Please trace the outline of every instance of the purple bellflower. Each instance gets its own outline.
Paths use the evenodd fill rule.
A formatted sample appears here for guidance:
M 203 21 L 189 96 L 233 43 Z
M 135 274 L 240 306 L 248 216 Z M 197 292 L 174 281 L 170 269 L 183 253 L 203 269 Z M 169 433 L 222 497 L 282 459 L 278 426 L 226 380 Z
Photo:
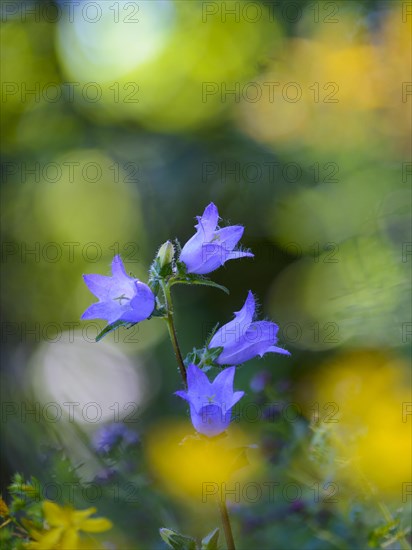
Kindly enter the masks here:
M 206 374 L 193 364 L 189 364 L 187 371 L 187 375 L 188 391 L 176 391 L 175 394 L 189 402 L 190 406 L 191 420 L 196 431 L 209 437 L 218 435 L 226 430 L 230 423 L 231 419 L 231 409 L 244 395 L 243 391 L 233 391 L 233 384 L 236 367 L 230 367 L 225 369 L 217 375 L 214 381 L 210 382 Z
M 235 313 L 235 318 L 231 321 L 222 327 L 215 333 L 208 346 L 210 348 L 224 347 L 215 362 L 220 365 L 237 365 L 247 361 L 259 355 L 261 357 L 268 352 L 274 352 L 286 355 L 291 355 L 287 350 L 274 346 L 277 342 L 277 334 L 279 327 L 275 323 L 267 321 L 252 321 L 255 314 L 255 298 L 250 290 L 244 305 L 241 310 Z
M 211 272 L 217 269 L 229 260 L 244 257 L 253 257 L 253 253 L 234 250 L 243 234 L 244 228 L 241 226 L 229 226 L 219 229 L 218 224 L 219 217 L 217 207 L 211 202 L 205 209 L 201 217 L 197 216 L 198 223 L 195 227 L 197 231 L 195 235 L 184 245 L 180 255 L 180 261 L 186 264 L 188 272 L 203 275 Z
M 121 258 L 118 255 L 113 258 L 112 265 L 112 277 L 96 274 L 84 275 L 84 280 L 89 289 L 100 301 L 91 305 L 83 314 L 81 319 L 105 319 L 110 324 L 119 321 L 134 323 L 147 319 L 153 311 L 155 303 L 155 299 L 153 293 L 147 285 L 127 275 Z

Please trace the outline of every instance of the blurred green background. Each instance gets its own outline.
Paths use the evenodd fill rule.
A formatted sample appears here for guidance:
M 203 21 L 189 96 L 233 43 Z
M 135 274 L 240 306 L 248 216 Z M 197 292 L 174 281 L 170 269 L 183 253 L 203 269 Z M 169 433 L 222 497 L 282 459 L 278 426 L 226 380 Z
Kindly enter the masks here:
M 194 217 L 212 200 L 225 221 L 246 226 L 242 244 L 254 252 L 255 259 L 229 262 L 212 279 L 230 288 L 230 297 L 211 289 L 177 287 L 174 292 L 178 332 L 184 353 L 201 346 L 214 324 L 227 322 L 243 303 L 249 288 L 259 297 L 261 316 L 279 323 L 280 344 L 292 352 L 290 360 L 271 355 L 238 369 L 236 386 L 247 391 L 247 400 L 263 407 L 272 402 L 297 403 L 300 414 L 296 423 L 280 418 L 254 423 L 243 417 L 239 422 L 266 451 L 270 479 L 296 479 L 307 484 L 337 479 L 336 468 L 312 457 L 309 403 L 354 403 L 335 391 L 359 372 L 354 392 L 373 411 L 371 424 L 357 407 L 354 423 L 372 436 L 377 448 L 361 467 L 373 473 L 384 455 L 383 474 L 372 479 L 390 506 L 405 507 L 400 484 L 410 482 L 410 446 L 400 404 L 410 402 L 411 278 L 412 240 L 410 218 L 411 192 L 411 14 L 409 2 L 202 2 L 182 0 L 67 2 L 1 1 L 2 160 L 1 185 L 2 247 L 1 251 L 3 495 L 14 471 L 62 483 L 53 448 L 59 448 L 72 468 L 82 463 L 79 476 L 86 483 L 94 479 L 102 465 L 90 449 L 89 439 L 98 426 L 129 413 L 128 404 L 135 404 L 137 421 L 129 425 L 144 439 L 152 424 L 171 417 L 185 417 L 185 407 L 172 395 L 180 384 L 165 326 L 157 319 L 111 334 L 99 345 L 92 342 L 103 322 L 80 322 L 80 315 L 93 300 L 82 280 L 82 273 L 108 273 L 112 255 L 120 253 L 129 272 L 146 281 L 149 265 L 161 243 L 176 236 L 182 244 L 193 234 Z M 286 499 L 233 507 L 235 534 L 242 534 L 243 547 L 278 548 L 359 548 L 379 524 L 379 511 L 360 513 L 369 500 L 355 482 L 356 492 L 344 475 L 338 504 L 313 503 L 306 493 L 295 507 Z M 115 522 L 115 531 L 108 538 L 122 548 L 163 548 L 156 529 L 166 524 L 199 536 L 215 518 L 173 502 L 155 487 L 145 465 L 134 462 L 124 474 L 138 489 L 137 503 L 126 498 L 113 505 L 109 490 L 97 507 Z M 66 403 L 98 403 L 103 415 L 93 422 L 80 413 L 72 420 Z M 381 433 L 383 419 L 393 412 L 393 423 Z M 61 409 L 45 409 L 48 403 L 58 403 Z M 337 378 L 325 382 L 332 368 Z

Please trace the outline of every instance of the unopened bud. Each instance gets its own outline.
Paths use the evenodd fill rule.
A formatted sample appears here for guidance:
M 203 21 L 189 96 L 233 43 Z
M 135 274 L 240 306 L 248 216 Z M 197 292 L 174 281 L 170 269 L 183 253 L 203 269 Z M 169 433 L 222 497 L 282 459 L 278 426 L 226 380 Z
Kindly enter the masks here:
M 174 248 L 173 244 L 169 241 L 166 241 L 160 248 L 158 252 L 157 256 L 159 260 L 160 267 L 162 268 L 171 263 L 173 259 L 174 255 Z

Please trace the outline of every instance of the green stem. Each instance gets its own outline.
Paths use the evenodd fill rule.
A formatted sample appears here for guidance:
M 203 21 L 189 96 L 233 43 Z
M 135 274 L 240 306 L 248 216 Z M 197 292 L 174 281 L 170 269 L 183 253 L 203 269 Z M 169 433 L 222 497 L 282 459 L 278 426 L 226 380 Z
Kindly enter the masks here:
M 162 280 L 161 284 L 164 296 L 166 308 L 167 308 L 167 315 L 165 319 L 167 323 L 169 334 L 179 368 L 185 387 L 187 387 L 187 377 L 186 370 L 178 342 L 174 323 L 173 306 L 171 295 L 170 286 Z M 236 550 L 229 517 L 225 501 L 221 499 L 218 503 L 227 545 L 227 550 Z
M 227 546 L 227 550 L 236 550 L 230 521 L 225 500 L 220 499 L 218 502 L 219 509 L 224 530 L 226 541 Z
M 12 523 L 12 518 L 9 518 L 9 519 L 5 521 L 5 522 L 0 525 L 0 529 L 4 527 L 10 523 L 11 521 Z
M 168 328 L 169 334 L 175 355 L 179 368 L 182 379 L 186 388 L 187 386 L 187 380 L 186 369 L 183 360 L 178 341 L 175 327 L 174 323 L 173 310 L 173 305 L 171 295 L 170 288 L 167 283 L 162 282 L 161 284 L 165 300 L 167 311 L 167 317 L 165 318 Z

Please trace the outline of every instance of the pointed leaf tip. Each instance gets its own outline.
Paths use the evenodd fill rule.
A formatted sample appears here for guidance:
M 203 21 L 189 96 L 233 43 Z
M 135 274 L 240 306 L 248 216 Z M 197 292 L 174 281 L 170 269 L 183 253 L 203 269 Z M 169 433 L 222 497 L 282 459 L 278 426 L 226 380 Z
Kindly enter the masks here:
M 201 550 L 218 550 L 218 548 L 219 528 L 216 528 L 212 531 L 202 539 L 201 544 Z
M 160 528 L 159 531 L 161 537 L 168 546 L 174 550 L 196 550 L 196 541 L 191 537 L 186 536 L 179 533 L 171 529 L 165 528 Z
M 120 320 L 108 325 L 96 336 L 95 341 L 98 342 L 105 336 L 110 332 L 116 329 L 121 326 L 130 325 L 130 324 L 131 323 Z

